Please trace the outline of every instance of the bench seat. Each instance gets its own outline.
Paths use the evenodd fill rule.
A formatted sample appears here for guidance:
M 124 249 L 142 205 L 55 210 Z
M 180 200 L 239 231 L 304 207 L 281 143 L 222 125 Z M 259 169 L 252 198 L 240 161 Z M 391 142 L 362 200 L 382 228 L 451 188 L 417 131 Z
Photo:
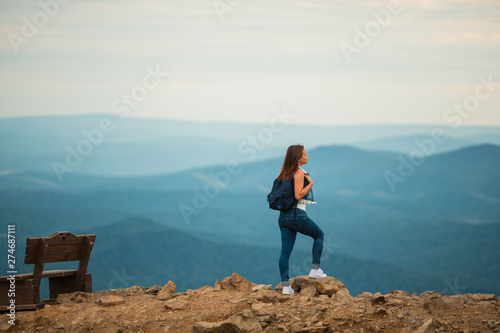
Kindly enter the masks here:
M 77 271 L 78 270 L 52 270 L 50 271 L 45 271 L 43 272 L 41 277 L 44 278 L 50 278 L 67 276 L 71 276 L 76 275 Z M 16 274 L 15 277 L 16 282 L 28 279 L 33 279 L 33 273 L 24 273 L 22 274 Z M 5 282 L 10 277 L 8 276 L 2 276 L 4 277 L 0 277 L 0 282 Z

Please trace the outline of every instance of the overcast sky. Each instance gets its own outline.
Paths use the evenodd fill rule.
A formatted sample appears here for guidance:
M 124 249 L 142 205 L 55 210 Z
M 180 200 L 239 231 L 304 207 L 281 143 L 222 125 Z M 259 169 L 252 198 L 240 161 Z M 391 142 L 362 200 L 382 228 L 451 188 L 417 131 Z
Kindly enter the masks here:
M 117 114 L 135 117 L 179 119 L 208 121 L 267 122 L 274 116 L 273 109 L 286 109 L 297 116 L 293 121 L 305 124 L 361 124 L 410 123 L 452 125 L 460 120 L 463 125 L 500 125 L 500 0 L 409 1 L 243 0 L 148 0 L 144 1 L 110 0 L 0 0 L 0 118 L 32 115 Z

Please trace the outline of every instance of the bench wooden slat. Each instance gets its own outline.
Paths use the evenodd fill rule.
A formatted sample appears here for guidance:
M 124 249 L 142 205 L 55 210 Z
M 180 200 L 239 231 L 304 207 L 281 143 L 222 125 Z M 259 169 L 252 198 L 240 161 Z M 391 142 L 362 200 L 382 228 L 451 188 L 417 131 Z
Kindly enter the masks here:
M 67 239 L 59 238 L 28 238 L 27 241 L 26 247 L 29 248 L 36 248 L 38 245 L 41 239 L 44 239 L 49 246 L 68 245 L 81 245 L 84 239 L 82 238 L 75 238 L 77 239 L 71 238 L 72 239 L 65 238 Z
M 66 276 L 72 276 L 77 274 L 77 270 L 50 270 L 52 271 L 47 271 L 42 274 L 42 277 L 45 278 L 61 277 Z
M 65 276 L 69 276 L 76 275 L 77 271 L 78 270 L 73 270 L 67 269 L 69 270 L 57 270 L 43 271 L 42 274 L 42 278 L 60 277 Z M 33 273 L 25 273 L 23 274 L 19 274 L 15 275 L 15 278 L 16 282 L 21 281 L 28 279 L 33 279 Z M 4 277 L 0 277 L 0 282 L 8 281 L 7 280 L 8 276 L 2 276 Z M 4 285 L 0 285 L 0 290 L 3 290 L 2 287 Z
M 25 290 L 17 291 L 16 289 L 15 296 L 16 303 L 20 302 L 21 299 L 26 299 L 24 298 L 32 297 L 32 293 L 31 290 Z M 1 296 L 4 297 L 8 297 L 8 295 L 9 294 L 5 293 L 6 296 Z M 2 295 L 4 291 L 5 290 L 2 290 Z
M 95 234 L 81 235 L 76 236 L 68 232 L 59 232 L 61 233 L 56 233 L 48 237 L 38 237 L 28 238 L 26 242 L 26 246 L 29 247 L 33 246 L 37 246 L 40 239 L 45 239 L 46 243 L 49 245 L 73 244 L 80 244 L 85 237 L 89 237 L 90 241 L 95 241 L 96 236 Z M 65 238 L 60 236 L 56 236 L 59 234 L 65 234 Z
M 67 253 L 76 252 L 81 252 L 84 245 L 84 239 L 79 243 L 81 244 L 75 244 L 53 245 L 49 245 L 48 249 L 47 250 L 47 254 Z M 37 253 L 37 248 L 36 246 L 32 246 L 30 247 L 26 247 L 26 255 L 36 255 Z
M 33 273 L 25 273 L 21 274 L 16 274 L 15 277 L 16 282 L 28 279 L 32 279 L 33 277 Z M 0 278 L 0 282 L 4 282 L 8 281 L 7 279 L 11 276 L 3 276 L 1 277 Z
M 45 255 L 44 262 L 45 263 L 63 262 L 70 261 L 77 261 L 81 259 L 82 254 L 80 253 L 64 253 L 62 254 L 57 254 Z M 25 257 L 25 264 L 35 264 L 36 262 L 37 256 L 29 256 Z

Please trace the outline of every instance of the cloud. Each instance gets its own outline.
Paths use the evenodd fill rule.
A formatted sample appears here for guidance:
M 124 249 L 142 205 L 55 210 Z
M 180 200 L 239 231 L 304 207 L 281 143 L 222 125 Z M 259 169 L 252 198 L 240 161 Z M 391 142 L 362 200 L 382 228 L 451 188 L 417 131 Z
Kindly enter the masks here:
M 500 4 L 490 0 L 432 1 L 400 1 L 403 11 L 392 16 L 389 24 L 347 63 L 339 47 L 342 42 L 354 44 L 358 29 L 363 31 L 369 22 L 377 22 L 372 13 L 386 11 L 389 1 L 353 1 L 349 2 L 281 0 L 271 2 L 262 0 L 244 1 L 224 14 L 224 21 L 220 20 L 211 0 L 146 0 L 70 1 L 25 45 L 21 45 L 19 54 L 14 52 L 5 36 L 10 32 L 21 33 L 23 16 L 29 19 L 40 9 L 36 2 L 24 0 L 5 0 L 0 6 L 0 116 L 51 112 L 61 114 L 109 110 L 109 101 L 141 80 L 145 66 L 160 64 L 171 73 L 166 83 L 145 104 L 144 115 L 168 117 L 173 113 L 191 119 L 241 119 L 245 121 L 258 121 L 265 118 L 270 106 L 285 106 L 309 111 L 315 116 L 304 120 L 322 123 L 379 122 L 435 122 L 434 110 L 441 110 L 451 96 L 457 96 L 457 86 L 473 85 L 477 76 L 495 72 L 499 68 L 500 34 Z M 485 104 L 488 122 L 495 118 L 496 107 Z M 172 111 L 165 115 L 165 105 Z

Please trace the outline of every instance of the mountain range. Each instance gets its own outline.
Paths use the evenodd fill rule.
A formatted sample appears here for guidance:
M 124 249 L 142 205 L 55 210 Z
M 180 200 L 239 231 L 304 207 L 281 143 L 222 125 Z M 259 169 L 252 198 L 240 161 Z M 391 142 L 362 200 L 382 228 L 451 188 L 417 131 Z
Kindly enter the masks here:
M 348 145 L 366 150 L 385 151 L 408 154 L 418 149 L 417 143 L 433 137 L 433 133 L 443 133 L 446 139 L 435 146 L 431 153 L 441 153 L 480 144 L 500 145 L 500 131 L 495 127 L 466 126 L 454 127 L 431 125 L 362 125 L 326 126 L 297 125 L 292 122 L 280 124 L 251 124 L 215 122 L 211 123 L 174 120 L 127 118 L 96 114 L 75 116 L 24 117 L 0 119 L 0 170 L 17 170 L 40 171 L 54 174 L 52 181 L 61 182 L 54 170 L 54 163 L 68 166 L 67 160 L 69 155 L 71 172 L 111 176 L 160 175 L 208 166 L 216 166 L 233 159 L 242 164 L 282 156 L 288 145 L 300 142 L 309 148 L 334 145 Z M 80 152 L 80 160 L 73 155 Z
M 237 271 L 257 283 L 275 284 L 279 279 L 277 264 L 280 242 L 276 212 L 268 209 L 265 198 L 281 166 L 282 157 L 258 159 L 248 162 L 222 158 L 218 164 L 155 175 L 125 175 L 85 174 L 78 170 L 65 174 L 63 182 L 58 182 L 53 173 L 37 169 L 5 169 L 0 174 L 0 213 L 2 225 L 15 224 L 18 242 L 26 237 L 47 236 L 56 231 L 66 230 L 76 233 L 94 233 L 98 235 L 89 266 L 96 291 L 136 284 L 147 286 L 169 279 L 179 281 L 180 290 L 199 287 Z M 314 189 L 317 205 L 308 207 L 308 213 L 325 231 L 325 247 L 322 266 L 325 271 L 341 279 L 354 294 L 366 291 L 387 291 L 393 288 L 416 292 L 432 289 L 449 293 L 485 292 L 499 294 L 497 279 L 500 273 L 500 147 L 492 144 L 482 144 L 439 153 L 426 154 L 425 146 L 419 146 L 409 153 L 361 149 L 344 145 L 325 145 L 309 149 L 309 163 L 305 167 L 315 182 Z M 291 261 L 292 274 L 305 275 L 309 267 L 310 239 L 299 236 Z M 420 142 L 430 142 L 428 137 L 419 137 Z M 141 147 L 146 153 L 148 144 Z M 26 272 L 32 267 L 21 267 Z

